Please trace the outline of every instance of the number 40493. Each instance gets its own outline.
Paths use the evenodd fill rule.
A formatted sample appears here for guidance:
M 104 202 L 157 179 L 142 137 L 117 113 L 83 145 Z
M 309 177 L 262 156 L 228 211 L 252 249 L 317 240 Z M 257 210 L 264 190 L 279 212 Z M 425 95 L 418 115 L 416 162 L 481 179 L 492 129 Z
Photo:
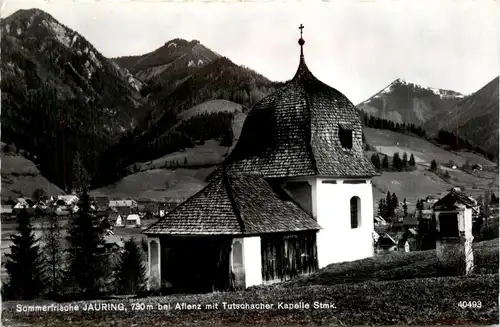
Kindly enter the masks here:
M 463 309 L 469 308 L 478 309 L 482 307 L 482 305 L 481 301 L 460 301 L 459 303 L 458 301 L 458 306 Z

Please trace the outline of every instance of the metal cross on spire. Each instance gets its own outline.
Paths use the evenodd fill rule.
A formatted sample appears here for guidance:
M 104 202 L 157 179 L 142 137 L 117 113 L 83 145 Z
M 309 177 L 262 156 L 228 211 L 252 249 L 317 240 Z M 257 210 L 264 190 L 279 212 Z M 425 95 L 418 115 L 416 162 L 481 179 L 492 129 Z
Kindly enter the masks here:
M 300 38 L 298 42 L 301 48 L 301 59 L 303 56 L 303 46 L 305 42 L 303 38 L 302 37 L 303 29 L 304 27 L 301 23 L 299 27 L 300 33 Z

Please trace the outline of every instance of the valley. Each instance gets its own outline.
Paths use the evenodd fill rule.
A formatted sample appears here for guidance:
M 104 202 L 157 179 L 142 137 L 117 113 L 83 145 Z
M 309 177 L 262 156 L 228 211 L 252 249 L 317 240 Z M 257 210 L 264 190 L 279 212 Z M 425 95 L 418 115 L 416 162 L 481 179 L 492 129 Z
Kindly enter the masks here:
M 81 35 L 58 22 L 47 13 L 35 9 L 20 11 L 2 21 L 3 39 L 10 45 L 1 64 L 6 73 L 2 81 L 2 104 L 6 106 L 2 116 L 2 149 L 12 145 L 23 150 L 24 155 L 2 153 L 2 200 L 30 196 L 38 187 L 50 194 L 63 194 L 74 185 L 91 182 L 93 196 L 158 201 L 182 201 L 200 190 L 206 183 L 205 179 L 231 151 L 238 139 L 249 108 L 284 83 L 272 81 L 250 69 L 236 64 L 196 40 L 172 39 L 151 52 L 136 56 L 105 58 Z M 498 189 L 498 168 L 496 163 L 470 151 L 455 151 L 432 142 L 433 133 L 442 128 L 452 130 L 448 116 L 457 113 L 469 130 L 485 119 L 484 113 L 498 114 L 497 78 L 476 93 L 465 95 L 455 91 L 423 86 L 399 78 L 357 106 L 361 113 L 376 117 L 423 126 L 429 134 L 427 139 L 384 129 L 364 127 L 365 141 L 372 148 L 365 153 L 368 157 L 375 152 L 391 157 L 396 152 L 414 155 L 417 169 L 410 172 L 386 171 L 374 179 L 374 206 L 388 192 L 395 192 L 401 200 L 406 198 L 411 208 L 419 198 L 432 194 L 439 195 L 457 185 L 473 196 Z M 488 129 L 497 135 L 483 137 L 489 148 L 492 140 L 498 139 L 498 120 L 490 119 Z M 427 170 L 432 160 L 436 160 L 442 171 L 448 170 L 448 179 Z M 478 164 L 489 168 L 473 174 L 460 168 L 465 165 Z M 57 59 L 55 64 L 36 59 L 41 50 Z M 33 119 L 43 120 L 42 128 L 30 132 L 27 122 Z M 23 73 L 28 67 L 36 67 L 36 72 L 48 72 L 29 75 Z M 472 143 L 478 134 L 460 132 L 460 137 L 469 137 Z M 51 87 L 47 90 L 40 88 L 41 81 L 50 82 Z M 25 83 L 29 92 L 19 90 L 18 83 Z M 36 102 L 43 110 L 32 110 Z M 458 169 L 446 167 L 452 161 Z M 484 103 L 487 109 L 477 110 Z M 34 38 L 40 42 L 29 43 Z M 78 126 L 87 126 L 83 131 Z

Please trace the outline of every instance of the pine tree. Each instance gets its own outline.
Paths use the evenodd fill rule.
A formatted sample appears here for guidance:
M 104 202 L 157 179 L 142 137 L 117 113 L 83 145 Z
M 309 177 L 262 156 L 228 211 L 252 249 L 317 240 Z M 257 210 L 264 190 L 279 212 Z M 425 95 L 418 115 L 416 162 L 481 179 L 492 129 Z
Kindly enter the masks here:
M 435 172 L 437 169 L 437 164 L 436 160 L 433 160 L 431 161 L 430 170 Z
M 410 157 L 409 162 L 409 166 L 411 167 L 415 167 L 416 164 L 415 159 L 413 154 L 411 154 Z
M 408 156 L 406 152 L 404 152 L 403 155 L 402 159 L 401 164 L 402 169 L 407 169 L 408 167 Z
M 371 160 L 374 166 L 377 170 L 380 170 L 381 166 L 381 164 L 380 159 L 378 154 L 374 154 L 371 156 Z
M 42 238 L 44 244 L 43 249 L 43 255 L 45 259 L 45 270 L 46 277 L 45 279 L 51 292 L 55 294 L 59 293 L 61 290 L 64 273 L 63 269 L 64 259 L 63 251 L 61 241 L 61 227 L 58 221 L 58 217 L 52 213 L 47 217 L 48 219 L 44 227 L 44 232 Z
M 395 152 L 393 156 L 393 168 L 399 171 L 401 170 L 401 160 L 398 152 Z
M 385 199 L 381 199 L 379 200 L 378 211 L 378 215 L 384 218 L 387 218 L 385 217 L 386 211 L 386 206 Z
M 141 242 L 141 246 L 143 253 L 147 254 L 148 250 L 148 244 L 145 238 L 142 238 Z
M 382 162 L 382 168 L 387 169 L 389 168 L 389 160 L 387 155 L 385 155 Z
M 403 203 L 403 207 L 404 217 L 407 217 L 408 215 L 408 208 L 406 198 L 404 198 Z
M 107 279 L 107 266 L 108 260 L 104 245 L 104 231 L 99 220 L 92 212 L 90 206 L 90 198 L 87 192 L 86 188 L 83 189 L 78 205 L 79 209 L 76 215 L 72 218 L 68 232 L 67 240 L 69 244 L 68 253 L 68 274 L 69 280 L 77 289 L 81 294 L 88 298 L 92 298 L 98 296 L 102 290 Z
M 42 189 L 38 188 L 34 190 L 32 194 L 32 198 L 35 202 L 44 201 L 46 198 L 47 200 L 47 194 L 44 189 Z
M 11 252 L 6 254 L 7 260 L 5 267 L 9 276 L 9 281 L 6 287 L 6 294 L 13 299 L 22 300 L 27 300 L 34 299 L 42 293 L 43 289 L 43 263 L 30 220 L 30 214 L 25 210 L 21 210 L 17 216 L 18 225 L 16 229 L 17 233 L 11 237 L 13 244 L 10 248 Z
M 395 215 L 396 210 L 399 206 L 399 201 L 395 193 L 393 193 L 391 197 L 391 206 L 390 204 L 391 210 L 391 214 L 394 215 Z
M 144 262 L 143 255 L 140 250 L 139 246 L 135 242 L 134 238 L 131 238 L 125 242 L 124 251 L 120 256 L 116 269 L 116 285 L 119 292 L 123 294 L 134 294 L 144 290 L 146 285 L 146 268 Z
M 234 137 L 234 133 L 233 132 L 232 127 L 229 127 L 222 135 L 220 143 L 221 146 L 229 147 L 232 146 Z
M 392 201 L 392 197 L 390 192 L 388 191 L 386 195 L 385 203 L 386 203 L 385 217 L 388 218 L 392 217 L 393 213 L 392 206 L 391 207 Z
M 72 190 L 78 193 L 82 191 L 84 187 L 88 186 L 89 181 L 89 177 L 84 165 L 81 157 L 78 151 L 77 151 L 74 156 L 72 164 Z
M 419 210 L 423 210 L 424 206 L 423 204 L 423 200 L 419 199 L 420 200 L 417 200 L 416 208 Z

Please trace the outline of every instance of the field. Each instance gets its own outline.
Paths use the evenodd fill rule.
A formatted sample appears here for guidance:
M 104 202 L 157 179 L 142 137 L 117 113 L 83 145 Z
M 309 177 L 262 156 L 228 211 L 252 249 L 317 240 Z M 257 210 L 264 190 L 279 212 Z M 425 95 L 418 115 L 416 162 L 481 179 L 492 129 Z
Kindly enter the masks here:
M 129 175 L 115 183 L 102 188 L 96 189 L 90 192 L 90 196 L 104 196 L 120 198 L 133 198 L 137 200 L 144 200 L 162 201 L 166 199 L 176 200 L 181 199 L 185 199 L 198 191 L 206 185 L 204 179 L 215 168 L 188 169 L 184 168 L 174 169 L 158 169 L 148 170 Z
M 1 162 L 1 195 L 2 199 L 6 199 L 10 197 L 14 199 L 18 197 L 26 196 L 30 197 L 35 189 L 40 188 L 45 190 L 49 196 L 61 194 L 65 193 L 55 185 L 51 183 L 44 177 L 40 173 L 40 172 L 34 163 L 19 154 L 12 155 L 6 154 L 2 151 L 0 154 Z
M 416 162 L 425 163 L 429 163 L 434 159 L 439 163 L 446 164 L 451 160 L 460 167 L 468 160 L 471 165 L 476 164 L 480 164 L 484 166 L 496 165 L 482 156 L 468 152 L 451 152 L 433 144 L 424 139 L 395 132 L 387 130 L 383 130 L 370 128 L 363 129 L 367 142 L 376 147 L 378 151 L 392 156 L 396 152 L 405 152 L 414 154 Z
M 440 168 L 447 171 L 450 175 L 450 179 L 444 179 L 428 170 L 431 161 L 435 160 L 439 163 L 446 164 L 451 160 L 460 167 L 468 161 L 470 165 L 480 164 L 486 167 L 491 167 L 495 164 L 481 156 L 470 152 L 453 152 L 447 151 L 423 139 L 386 130 L 364 128 L 365 136 L 370 144 L 375 147 L 378 152 L 386 154 L 391 158 L 395 152 L 403 153 L 414 154 L 417 165 L 417 170 L 410 172 L 385 172 L 373 179 L 374 193 L 374 207 L 376 208 L 380 199 L 385 197 L 387 191 L 396 194 L 401 202 L 406 197 L 409 208 L 413 208 L 418 198 L 424 198 L 428 195 L 442 196 L 451 188 L 456 186 L 461 187 L 463 191 L 474 197 L 481 195 L 487 190 L 498 193 L 499 181 L 499 172 L 483 171 L 473 175 L 460 169 L 449 169 L 445 167 Z
M 498 239 L 479 244 L 476 250 L 477 262 L 483 269 L 468 277 L 438 277 L 440 272 L 433 258 L 433 251 L 375 257 L 354 262 L 331 265 L 305 278 L 292 282 L 251 288 L 246 291 L 195 295 L 174 295 L 139 299 L 95 301 L 89 303 L 122 303 L 127 311 L 109 311 L 95 312 L 83 311 L 60 313 L 16 313 L 14 302 L 3 303 L 3 323 L 30 323 L 25 326 L 125 326 L 149 327 L 156 326 L 190 326 L 201 325 L 214 326 L 229 325 L 234 326 L 257 325 L 392 325 L 408 324 L 433 325 L 467 325 L 474 324 L 485 325 L 498 324 Z M 242 304 L 267 304 L 269 309 L 224 309 L 223 302 Z M 175 309 L 175 303 L 200 305 L 200 310 Z M 482 304 L 480 308 L 461 308 L 458 304 L 464 300 Z M 132 310 L 131 303 L 143 303 L 147 309 L 136 311 Z M 285 309 L 280 303 L 302 305 L 301 308 Z M 172 304 L 171 310 L 158 310 L 158 304 Z M 205 305 L 218 303 L 218 309 L 208 309 Z M 314 308 L 314 302 L 324 304 L 323 308 Z M 81 307 L 90 302 L 73 302 Z
M 412 172 L 385 172 L 380 176 L 373 178 L 374 194 L 374 208 L 378 207 L 378 201 L 386 195 L 387 191 L 395 193 L 401 201 L 406 197 L 410 210 L 414 207 L 418 198 L 424 198 L 429 195 L 442 195 L 454 186 L 460 186 L 467 193 L 473 196 L 483 195 L 486 190 L 492 190 L 498 194 L 499 178 L 498 172 L 484 171 L 475 176 L 461 170 L 449 169 L 451 178 L 446 180 L 427 170 L 432 159 L 444 164 L 451 160 L 460 166 L 468 161 L 471 165 L 476 164 L 481 164 L 487 168 L 495 165 L 483 157 L 469 152 L 460 152 L 456 153 L 445 150 L 423 139 L 390 131 L 365 128 L 364 132 L 368 142 L 380 152 L 391 157 L 398 150 L 402 156 L 403 152 L 413 153 L 417 162 L 417 170 Z M 141 171 L 127 176 L 114 184 L 93 191 L 93 195 L 103 195 L 117 197 L 130 197 L 157 200 L 167 198 L 177 199 L 189 197 L 206 185 L 204 178 L 215 168 L 196 168 L 197 165 L 215 164 L 222 161 L 229 148 L 221 147 L 216 141 L 212 140 L 181 152 L 173 153 L 147 163 L 136 163 Z M 237 114 L 233 126 L 235 133 L 235 140 L 239 135 L 245 114 Z M 165 169 L 165 162 L 176 161 L 182 165 L 186 157 L 189 164 L 185 167 L 174 169 Z M 367 152 L 368 156 L 373 152 Z

